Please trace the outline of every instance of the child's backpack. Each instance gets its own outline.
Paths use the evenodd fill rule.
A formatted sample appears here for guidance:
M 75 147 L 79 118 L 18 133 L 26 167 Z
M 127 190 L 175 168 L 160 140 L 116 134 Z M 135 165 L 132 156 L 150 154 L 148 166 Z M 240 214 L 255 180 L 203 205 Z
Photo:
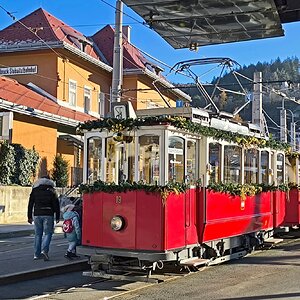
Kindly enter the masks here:
M 73 224 L 72 219 L 67 219 L 63 221 L 62 229 L 64 233 L 71 233 L 74 229 L 74 228 Z

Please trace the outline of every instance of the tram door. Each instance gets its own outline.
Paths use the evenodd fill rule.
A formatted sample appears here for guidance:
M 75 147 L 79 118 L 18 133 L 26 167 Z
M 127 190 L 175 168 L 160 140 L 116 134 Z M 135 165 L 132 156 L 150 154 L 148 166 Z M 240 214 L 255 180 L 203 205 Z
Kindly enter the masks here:
M 185 201 L 184 210 L 184 219 L 185 241 L 186 245 L 190 244 L 195 243 L 196 229 L 196 212 L 195 214 L 196 206 L 195 188 L 196 180 L 196 140 L 188 140 L 178 136 L 173 136 L 169 136 L 168 141 L 167 156 L 168 154 L 168 182 L 188 183 L 191 187 L 185 194 L 184 201 Z

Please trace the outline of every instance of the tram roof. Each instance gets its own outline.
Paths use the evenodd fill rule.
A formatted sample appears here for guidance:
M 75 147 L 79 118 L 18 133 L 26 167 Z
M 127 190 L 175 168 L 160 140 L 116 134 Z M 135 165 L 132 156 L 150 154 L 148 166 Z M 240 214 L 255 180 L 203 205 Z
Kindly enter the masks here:
M 284 32 L 282 28 L 282 23 L 292 22 L 300 20 L 300 1 L 288 0 L 283 1 L 277 0 L 208 0 L 204 1 L 188 0 L 165 0 L 161 1 L 153 0 L 123 0 L 124 3 L 132 9 L 144 19 L 148 25 L 152 28 L 168 42 L 173 48 L 188 48 L 195 50 L 200 46 L 241 41 L 283 36 Z

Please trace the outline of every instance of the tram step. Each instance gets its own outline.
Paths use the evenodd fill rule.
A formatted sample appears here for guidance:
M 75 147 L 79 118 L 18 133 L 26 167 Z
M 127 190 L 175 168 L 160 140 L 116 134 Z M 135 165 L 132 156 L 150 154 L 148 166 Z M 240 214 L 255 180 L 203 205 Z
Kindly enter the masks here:
M 185 259 L 180 261 L 180 265 L 188 266 L 192 266 L 195 267 L 208 264 L 210 260 L 209 259 L 195 258 L 191 258 L 189 259 Z
M 269 238 L 264 240 L 264 244 L 270 244 L 274 245 L 272 244 L 277 244 L 283 241 L 283 239 L 277 238 Z

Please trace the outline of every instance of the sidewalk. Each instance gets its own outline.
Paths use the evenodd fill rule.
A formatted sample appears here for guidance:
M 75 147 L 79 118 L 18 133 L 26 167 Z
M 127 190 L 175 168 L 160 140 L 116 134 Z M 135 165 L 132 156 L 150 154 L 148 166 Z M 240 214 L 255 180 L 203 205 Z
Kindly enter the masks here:
M 0 246 L 0 285 L 14 283 L 23 280 L 30 280 L 38 278 L 70 272 L 89 269 L 86 257 L 80 257 L 79 259 L 69 260 L 64 257 L 67 247 L 67 242 L 62 232 L 62 225 L 61 222 L 56 225 L 49 252 L 50 259 L 49 261 L 37 260 L 33 260 L 33 250 L 34 226 L 29 224 L 0 224 L 0 238 L 1 242 Z

